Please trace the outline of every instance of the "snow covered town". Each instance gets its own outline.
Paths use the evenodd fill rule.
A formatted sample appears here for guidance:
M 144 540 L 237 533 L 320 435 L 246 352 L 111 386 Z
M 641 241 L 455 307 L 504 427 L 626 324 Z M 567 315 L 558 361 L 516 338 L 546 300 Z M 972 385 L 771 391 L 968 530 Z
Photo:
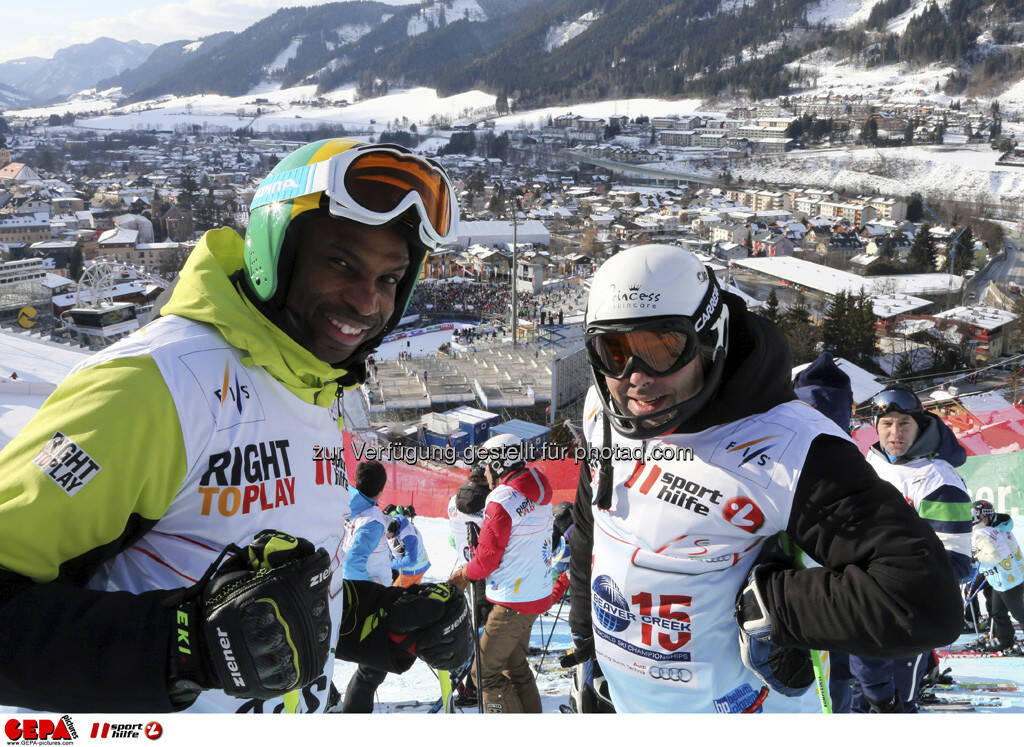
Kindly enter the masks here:
M 776 322 L 793 349 L 794 378 L 827 351 L 852 381 L 852 438 L 863 453 L 878 441 L 871 400 L 891 384 L 907 386 L 955 434 L 967 457 L 959 470 L 970 496 L 1018 519 L 1024 509 L 1024 325 L 1022 233 L 1024 202 L 1020 121 L 989 103 L 907 99 L 933 89 L 934 77 L 902 82 L 907 89 L 889 99 L 877 90 L 809 94 L 712 110 L 695 101 L 631 100 L 508 114 L 467 96 L 443 105 L 430 91 L 396 91 L 378 103 L 318 99 L 309 91 L 265 91 L 242 97 L 172 97 L 120 108 L 95 92 L 67 105 L 5 112 L 0 155 L 0 449 L 13 441 L 69 372 L 92 355 L 144 327 L 205 231 L 226 224 L 244 233 L 257 184 L 285 156 L 309 140 L 341 134 L 368 142 L 395 140 L 441 163 L 456 185 L 462 218 L 452 245 L 430 254 L 405 316 L 369 359 L 367 382 L 343 395 L 348 472 L 355 475 L 356 454 L 389 453 L 382 505 L 410 506 L 432 561 L 423 581 L 444 581 L 460 561 L 449 535 L 448 504 L 473 466 L 459 455 L 497 435 L 510 434 L 536 448 L 576 444 L 591 373 L 583 343 L 583 316 L 595 271 L 625 250 L 653 242 L 688 249 L 749 309 Z M 982 639 L 991 609 L 968 607 L 960 639 L 936 652 L 939 670 L 962 685 L 956 708 L 941 708 L 953 685 L 933 681 L 933 710 L 1024 713 L 1024 666 L 1017 656 L 984 656 L 966 647 Z M 529 644 L 544 712 L 559 712 L 571 686 L 557 659 L 573 644 L 561 604 L 538 617 Z M 439 694 L 434 671 L 419 661 L 406 675 L 390 675 L 375 693 L 377 712 L 427 712 Z M 579 476 L 579 460 L 547 458 L 535 462 L 550 483 L 554 504 L 574 500 Z M 356 666 L 336 667 L 333 682 L 343 691 Z

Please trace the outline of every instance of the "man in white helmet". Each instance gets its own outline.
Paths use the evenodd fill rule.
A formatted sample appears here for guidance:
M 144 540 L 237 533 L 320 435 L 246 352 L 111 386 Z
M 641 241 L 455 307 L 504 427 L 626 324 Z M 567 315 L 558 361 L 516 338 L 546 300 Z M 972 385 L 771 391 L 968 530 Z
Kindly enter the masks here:
M 722 290 L 713 273 L 689 252 L 673 246 L 645 245 L 621 252 L 603 264 L 594 276 L 585 317 L 585 341 L 594 381 L 585 401 L 583 426 L 590 456 L 581 466 L 571 542 L 571 627 L 578 646 L 565 665 L 596 658 L 606 679 L 612 703 L 619 712 L 747 712 L 816 710 L 808 649 L 833 649 L 873 655 L 904 656 L 955 640 L 960 628 L 960 598 L 954 575 L 937 538 L 891 485 L 879 479 L 844 432 L 813 408 L 795 399 L 790 379 L 791 360 L 786 340 L 772 323 L 747 311 L 741 300 Z M 782 532 L 821 567 L 796 570 L 774 540 Z
M 480 644 L 480 681 L 475 684 L 482 693 L 485 710 L 489 713 L 542 713 L 540 697 L 532 671 L 526 659 L 532 626 L 536 616 L 550 607 L 553 594 L 562 595 L 565 585 L 553 592 L 549 565 L 552 525 L 551 486 L 541 471 L 527 465 L 526 444 L 511 433 L 491 437 L 482 445 L 486 477 L 491 490 L 486 499 L 483 521 L 473 559 L 455 571 L 449 581 L 464 590 L 470 582 L 487 579 L 487 600 L 493 603 Z

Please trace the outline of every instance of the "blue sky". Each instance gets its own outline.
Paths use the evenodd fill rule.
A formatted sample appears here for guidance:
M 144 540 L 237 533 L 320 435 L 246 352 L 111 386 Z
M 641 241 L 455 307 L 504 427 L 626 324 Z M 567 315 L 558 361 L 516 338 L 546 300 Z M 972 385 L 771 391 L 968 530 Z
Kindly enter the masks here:
M 184 38 L 192 39 L 220 31 L 239 31 L 282 7 L 309 6 L 336 0 L 154 0 L 51 0 L 41 4 L 5 0 L 2 14 L 5 40 L 0 48 L 0 61 L 29 56 L 50 57 L 60 48 L 106 36 L 125 41 L 133 39 L 157 44 Z M 378 0 L 393 5 L 406 5 L 419 0 Z

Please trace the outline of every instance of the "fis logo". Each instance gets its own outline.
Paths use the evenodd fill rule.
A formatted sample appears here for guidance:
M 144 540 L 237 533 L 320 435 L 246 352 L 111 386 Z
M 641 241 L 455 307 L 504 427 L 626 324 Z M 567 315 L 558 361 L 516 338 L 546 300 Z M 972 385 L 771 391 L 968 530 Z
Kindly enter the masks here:
M 34 464 L 44 472 L 69 496 L 73 496 L 101 470 L 100 465 L 94 460 L 79 446 L 60 431 L 56 431 L 50 440 L 33 460 Z
M 237 359 L 224 349 L 212 349 L 188 353 L 180 356 L 180 361 L 194 376 L 206 400 L 210 415 L 219 432 L 245 423 L 263 422 L 265 417 L 258 391 L 250 374 Z
M 11 718 L 5 722 L 4 733 L 11 743 L 20 741 L 31 742 L 54 743 L 62 741 L 73 742 L 78 736 L 69 716 L 65 715 L 55 722 L 49 719 L 23 719 Z
M 739 466 L 752 462 L 759 466 L 763 466 L 767 465 L 771 457 L 767 452 L 775 445 L 773 443 L 763 444 L 763 442 L 779 437 L 775 435 L 764 437 L 744 443 L 739 443 L 731 442 L 727 444 L 726 448 L 729 453 L 740 453 L 742 457 Z
M 250 399 L 250 394 L 248 385 L 240 384 L 237 372 L 232 380 L 229 361 L 225 366 L 223 377 L 223 381 L 220 388 L 214 390 L 214 396 L 218 398 L 222 408 L 229 399 L 239 414 L 241 414 L 243 407 L 243 401 Z
M 746 433 L 735 433 L 719 442 L 712 453 L 711 463 L 721 468 L 738 475 L 762 487 L 767 487 L 770 483 L 778 461 L 786 452 L 795 435 L 792 431 L 774 424 L 776 432 L 770 435 L 762 436 L 748 428 Z

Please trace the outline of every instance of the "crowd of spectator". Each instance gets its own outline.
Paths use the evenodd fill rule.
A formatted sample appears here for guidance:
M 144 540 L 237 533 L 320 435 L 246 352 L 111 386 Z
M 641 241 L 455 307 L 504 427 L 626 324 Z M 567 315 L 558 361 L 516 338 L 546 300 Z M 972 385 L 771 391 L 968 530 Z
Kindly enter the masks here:
M 411 313 L 434 312 L 447 312 L 474 313 L 484 317 L 499 315 L 506 317 L 511 307 L 511 293 L 507 283 L 481 282 L 461 283 L 421 283 L 417 288 L 407 310 Z M 542 324 L 562 324 L 564 319 L 582 314 L 586 301 L 586 290 L 578 285 L 536 295 L 519 292 L 519 317 Z
M 466 283 L 422 283 L 418 285 L 408 309 L 411 313 L 420 313 L 424 311 L 434 311 L 471 312 L 485 316 L 502 315 L 508 312 L 511 302 L 511 293 L 507 283 L 468 282 Z M 529 300 L 530 294 L 520 292 L 519 297 L 521 305 Z

